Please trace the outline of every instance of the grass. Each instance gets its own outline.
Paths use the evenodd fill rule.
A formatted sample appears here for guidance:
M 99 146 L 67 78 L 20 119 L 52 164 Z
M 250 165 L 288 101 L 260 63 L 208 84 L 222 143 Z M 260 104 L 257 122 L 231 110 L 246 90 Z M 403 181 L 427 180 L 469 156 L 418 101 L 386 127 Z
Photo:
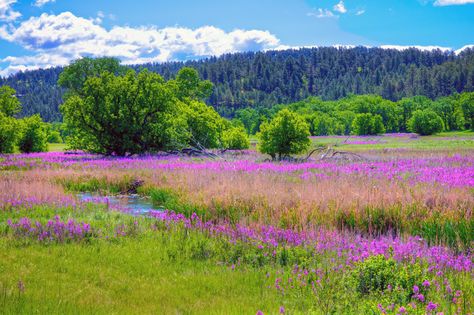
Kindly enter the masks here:
M 92 205 L 81 210 L 66 208 L 36 207 L 0 212 L 1 222 L 8 218 L 18 219 L 30 213 L 33 218 L 44 221 L 56 214 L 90 222 L 92 226 L 111 231 L 117 226 L 136 220 L 141 228 L 136 233 L 116 238 L 93 238 L 86 241 L 66 243 L 40 243 L 33 239 L 15 238 L 4 224 L 0 224 L 0 314 L 255 314 L 259 309 L 266 314 L 277 314 L 283 305 L 288 314 L 358 314 L 377 313 L 377 304 L 403 306 L 411 299 L 413 283 L 419 284 L 425 279 L 452 284 L 454 290 L 463 290 L 459 306 L 464 314 L 474 306 L 472 298 L 472 279 L 469 274 L 447 271 L 441 277 L 426 271 L 426 267 L 418 263 L 398 264 L 391 260 L 375 258 L 351 268 L 342 270 L 337 267 L 345 259 L 330 252 L 324 255 L 314 255 L 309 251 L 297 247 L 280 248 L 276 260 L 263 256 L 257 247 L 249 243 L 229 242 L 225 238 L 211 236 L 200 230 L 188 230 L 182 226 L 155 225 L 154 219 L 141 217 L 133 218 L 124 214 L 108 212 L 101 208 Z M 437 302 L 445 310 L 455 311 L 457 304 L 450 303 L 443 284 L 440 290 L 424 290 L 426 298 Z M 295 264 L 320 270 L 317 290 L 311 289 L 311 276 L 307 280 L 302 271 L 295 272 Z M 399 283 L 401 289 L 391 292 L 384 291 L 387 283 Z M 418 308 L 424 310 L 422 303 Z
M 0 241 L 0 291 L 2 286 L 8 290 L 6 301 L 0 298 L 0 308 L 4 313 L 21 314 L 206 314 L 230 314 L 255 313 L 257 309 L 278 310 L 279 306 L 276 302 L 276 293 L 269 290 L 264 290 L 261 273 L 256 270 L 243 270 L 235 273 L 228 267 L 206 262 L 187 260 L 171 261 L 166 258 L 166 248 L 159 236 L 148 236 L 138 239 L 125 239 L 114 245 L 104 241 L 91 245 L 73 244 L 50 246 L 34 245 L 28 248 L 13 247 L 4 241 Z M 18 295 L 18 281 L 24 282 L 25 292 Z
M 66 144 L 64 143 L 48 143 L 48 151 L 51 152 L 64 152 L 66 148 Z
M 351 236 L 355 232 L 376 238 L 383 234 L 420 235 L 431 245 L 447 245 L 460 252 L 471 252 L 474 238 L 474 221 L 472 214 L 474 191 L 468 187 L 450 187 L 421 183 L 413 185 L 404 180 L 375 179 L 364 175 L 337 174 L 329 179 L 301 179 L 301 173 L 222 171 L 210 169 L 108 168 L 90 168 L 81 163 L 63 168 L 52 163 L 46 167 L 35 165 L 0 172 L 0 314 L 255 314 L 259 309 L 266 314 L 278 314 L 281 306 L 289 314 L 380 314 L 379 304 L 390 314 L 399 314 L 399 307 L 406 307 L 410 314 L 425 314 L 428 301 L 434 301 L 445 314 L 466 314 L 474 311 L 474 286 L 472 272 L 445 270 L 439 273 L 420 260 L 396 261 L 386 256 L 372 256 L 363 262 L 346 264 L 346 257 L 335 249 L 320 253 L 301 246 L 280 245 L 272 255 L 270 247 L 260 250 L 259 244 L 212 235 L 207 230 L 192 230 L 181 225 L 169 226 L 152 218 L 136 217 L 113 211 L 106 205 L 76 203 L 72 195 L 77 192 L 97 192 L 104 195 L 136 192 L 148 196 L 155 206 L 172 209 L 189 217 L 194 211 L 207 220 L 252 226 L 262 224 L 307 231 L 316 227 L 337 228 Z M 359 151 L 377 159 L 422 158 L 450 156 L 457 153 L 469 155 L 474 147 L 474 132 L 457 132 L 413 139 L 383 137 L 384 143 L 369 145 L 342 145 L 340 150 Z M 70 219 L 91 224 L 95 232 L 80 240 L 41 242 L 34 237 L 16 234 L 6 221 L 27 217 L 44 225 L 56 215 L 66 222 Z M 414 284 L 419 285 L 426 299 L 423 303 L 413 297 Z M 313 140 L 319 143 L 334 143 L 342 138 L 326 137 Z M 50 151 L 64 151 L 64 144 L 51 144 Z M 421 282 L 430 280 L 431 288 L 423 288 Z M 398 284 L 392 291 L 387 284 Z M 398 151 L 384 150 L 402 148 Z

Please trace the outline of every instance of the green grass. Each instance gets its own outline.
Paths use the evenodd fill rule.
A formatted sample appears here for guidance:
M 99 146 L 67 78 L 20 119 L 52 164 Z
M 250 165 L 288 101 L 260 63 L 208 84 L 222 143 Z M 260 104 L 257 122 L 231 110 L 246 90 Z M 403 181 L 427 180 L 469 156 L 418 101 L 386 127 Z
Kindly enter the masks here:
M 93 245 L 71 244 L 51 246 L 34 245 L 28 248 L 10 246 L 5 240 L 0 241 L 0 293 L 3 287 L 7 289 L 7 296 L 3 303 L 0 297 L 0 313 L 25 314 L 200 314 L 253 314 L 259 309 L 278 311 L 278 306 L 275 291 L 263 289 L 263 275 L 256 270 L 234 272 L 230 268 L 204 261 L 171 261 L 166 258 L 166 247 L 160 240 L 159 236 L 149 236 L 138 239 L 125 239 L 116 244 L 101 241 Z M 21 295 L 17 287 L 20 280 L 24 283 L 25 291 Z
M 48 151 L 51 152 L 64 152 L 66 148 L 66 144 L 64 143 L 48 143 Z
M 169 227 L 153 219 L 108 212 L 101 208 L 92 205 L 81 210 L 66 208 L 35 207 L 31 209 L 3 209 L 0 213 L 0 314 L 254 314 L 260 309 L 266 314 L 277 314 L 280 306 L 284 306 L 288 314 L 377 314 L 377 303 L 404 305 L 411 295 L 412 279 L 402 290 L 391 293 L 359 289 L 367 283 L 367 276 L 359 275 L 359 270 L 368 270 L 369 274 L 378 273 L 402 284 L 413 277 L 419 282 L 423 279 L 419 268 L 426 268 L 418 263 L 401 266 L 374 263 L 370 261 L 359 266 L 353 271 L 339 271 L 330 269 L 345 261 L 333 253 L 314 255 L 310 250 L 299 247 L 280 247 L 274 258 L 265 255 L 254 245 L 244 242 L 231 243 L 225 238 L 209 236 L 206 232 L 189 230 L 180 225 Z M 110 235 L 116 226 L 138 222 L 139 227 L 136 233 L 116 238 L 95 237 L 81 242 L 42 244 L 33 239 L 21 239 L 11 234 L 5 223 L 8 217 L 15 221 L 25 216 L 44 222 L 52 217 L 57 213 L 64 219 L 73 218 L 90 222 L 92 226 L 108 232 L 102 235 Z M 316 292 L 309 286 L 303 287 L 285 283 L 296 276 L 293 270 L 295 264 L 312 268 L 321 268 L 327 272 L 321 277 L 322 285 Z M 472 280 L 467 273 L 446 272 L 443 276 L 466 295 L 465 312 L 472 306 Z M 453 310 L 453 306 L 443 296 L 433 291 L 428 297 L 444 303 L 443 308 Z M 275 289 L 276 278 L 283 279 L 284 296 Z M 386 268 L 401 270 L 398 274 L 387 275 Z

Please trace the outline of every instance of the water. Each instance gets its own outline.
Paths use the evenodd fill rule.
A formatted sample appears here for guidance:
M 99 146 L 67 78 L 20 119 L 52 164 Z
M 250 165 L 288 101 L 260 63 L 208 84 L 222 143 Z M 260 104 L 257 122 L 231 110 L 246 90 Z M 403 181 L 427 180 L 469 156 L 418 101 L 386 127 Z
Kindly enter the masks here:
M 163 209 L 154 208 L 150 200 L 139 196 L 140 195 L 131 195 L 109 196 L 100 196 L 96 194 L 88 193 L 80 193 L 76 195 L 81 201 L 90 202 L 108 203 L 110 205 L 114 205 L 122 207 L 128 210 L 131 214 L 136 215 L 145 215 L 152 211 L 158 211 Z

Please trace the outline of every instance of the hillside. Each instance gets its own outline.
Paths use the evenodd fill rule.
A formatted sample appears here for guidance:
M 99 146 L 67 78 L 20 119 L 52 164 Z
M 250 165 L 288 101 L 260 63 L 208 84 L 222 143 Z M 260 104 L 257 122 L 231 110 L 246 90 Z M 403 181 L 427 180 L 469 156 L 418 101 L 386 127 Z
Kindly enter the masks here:
M 195 61 L 137 65 L 132 67 L 136 69 L 147 68 L 162 75 L 169 80 L 183 65 L 196 68 L 203 79 L 209 79 L 215 84 L 214 91 L 208 102 L 224 116 L 231 116 L 236 109 L 244 107 L 263 106 L 270 107 L 276 104 L 294 102 L 312 95 L 328 100 L 338 99 L 351 94 L 378 94 L 387 99 L 396 100 L 409 96 L 422 95 L 432 98 L 474 90 L 474 50 L 467 50 L 458 55 L 438 50 L 430 51 L 423 51 L 415 49 L 400 50 L 361 47 L 347 48 L 322 47 L 293 50 L 231 54 Z M 22 116 L 39 112 L 46 121 L 53 121 L 62 119 L 58 109 L 62 101 L 63 90 L 55 84 L 62 69 L 58 67 L 49 69 L 18 73 L 8 78 L 0 79 L 0 85 L 7 84 L 16 89 L 23 105 Z

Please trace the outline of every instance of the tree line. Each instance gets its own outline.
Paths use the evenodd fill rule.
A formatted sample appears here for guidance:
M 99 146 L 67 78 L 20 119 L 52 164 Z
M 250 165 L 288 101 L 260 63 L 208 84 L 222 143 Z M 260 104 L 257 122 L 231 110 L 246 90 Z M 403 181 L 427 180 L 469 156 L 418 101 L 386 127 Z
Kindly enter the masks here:
M 15 118 L 22 107 L 14 89 L 4 86 L 0 88 L 0 153 L 11 153 L 17 145 L 22 152 L 35 152 L 44 151 L 48 140 L 65 138 L 69 148 L 107 155 L 123 156 L 163 151 L 172 152 L 187 149 L 204 152 L 208 149 L 244 149 L 249 147 L 249 135 L 257 134 L 259 141 L 259 150 L 278 160 L 305 151 L 310 145 L 309 135 L 371 135 L 389 132 L 415 132 L 425 136 L 442 131 L 474 129 L 474 92 L 465 92 L 432 100 L 425 96 L 408 97 L 395 102 L 376 95 L 351 95 L 335 101 L 325 101 L 318 97 L 311 97 L 294 103 L 276 105 L 271 108 L 246 108 L 236 111 L 234 120 L 223 118 L 213 107 L 204 102 L 214 90 L 211 81 L 201 79 L 195 69 L 186 67 L 180 69 L 175 77 L 167 80 L 160 75 L 145 68 L 138 71 L 121 65 L 119 60 L 114 58 L 83 58 L 72 63 L 59 75 L 58 84 L 65 90 L 64 101 L 60 108 L 64 120 L 62 124 L 45 124 L 38 114 L 21 119 Z
M 146 69 L 159 74 L 166 80 L 174 80 L 180 68 L 189 67 L 197 70 L 201 79 L 210 81 L 214 84 L 210 94 L 206 99 L 206 103 L 214 107 L 221 116 L 232 118 L 237 110 L 249 107 L 253 108 L 260 107 L 270 108 L 276 104 L 291 103 L 306 99 L 311 96 L 317 96 L 324 100 L 335 100 L 352 95 L 375 94 L 392 101 L 420 95 L 433 99 L 458 93 L 474 91 L 474 50 L 466 50 L 458 55 L 451 52 L 443 52 L 439 50 L 423 51 L 412 48 L 402 51 L 387 49 L 359 47 L 349 48 L 321 47 L 295 50 L 241 53 L 231 54 L 194 61 L 147 64 L 132 66 L 134 70 Z M 27 116 L 38 113 L 47 121 L 60 121 L 62 117 L 59 109 L 66 89 L 57 84 L 62 68 L 21 72 L 8 78 L 0 79 L 0 85 L 8 85 L 16 90 L 23 106 L 20 116 Z
M 474 130 L 474 92 L 466 92 L 445 97 L 440 97 L 434 100 L 424 96 L 407 97 L 395 102 L 383 98 L 377 95 L 353 95 L 334 101 L 325 101 L 317 97 L 310 97 L 304 100 L 290 104 L 277 105 L 269 109 L 264 107 L 240 109 L 236 111 L 234 120 L 243 126 L 248 134 L 255 134 L 260 131 L 262 123 L 271 120 L 281 109 L 287 109 L 300 115 L 307 123 L 310 134 L 314 136 L 337 135 L 371 135 L 384 133 L 405 132 L 415 132 L 422 135 L 428 135 L 443 131 L 466 130 Z

